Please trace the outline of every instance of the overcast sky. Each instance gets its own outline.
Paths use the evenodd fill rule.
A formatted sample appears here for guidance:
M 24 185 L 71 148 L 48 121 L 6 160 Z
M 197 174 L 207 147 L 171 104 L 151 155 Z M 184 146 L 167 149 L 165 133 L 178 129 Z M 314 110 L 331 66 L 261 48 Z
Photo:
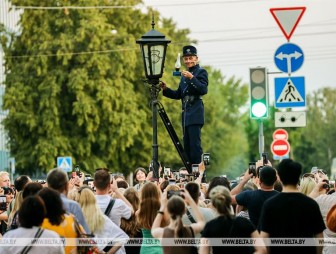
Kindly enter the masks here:
M 145 5 L 152 6 L 161 13 L 164 17 L 171 18 L 176 22 L 178 28 L 188 28 L 192 31 L 190 37 L 198 41 L 197 46 L 201 65 L 208 65 L 221 70 L 224 76 L 240 78 L 245 82 L 249 82 L 249 68 L 259 66 L 267 67 L 270 73 L 279 71 L 274 63 L 274 52 L 287 41 L 270 12 L 270 8 L 291 7 L 303 7 L 307 8 L 290 41 L 300 47 L 304 54 L 304 62 L 301 68 L 292 74 L 293 77 L 304 76 L 305 80 L 306 91 L 310 92 L 322 87 L 336 87 L 336 0 L 183 0 L 144 0 Z M 274 97 L 274 77 L 287 77 L 287 74 L 274 74 L 269 76 L 270 90 L 270 98 Z

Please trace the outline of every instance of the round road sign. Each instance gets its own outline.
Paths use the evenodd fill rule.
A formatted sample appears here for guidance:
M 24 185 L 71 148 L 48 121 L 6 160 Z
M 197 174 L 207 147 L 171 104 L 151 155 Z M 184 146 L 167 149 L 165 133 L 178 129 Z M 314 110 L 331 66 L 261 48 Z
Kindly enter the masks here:
M 273 140 L 281 139 L 282 140 L 288 140 L 288 132 L 286 130 L 282 129 L 278 129 L 274 131 L 273 134 Z
M 271 150 L 274 156 L 275 155 L 281 157 L 288 154 L 290 150 L 290 145 L 287 140 L 283 139 L 276 139 L 278 140 L 274 140 L 271 145 Z

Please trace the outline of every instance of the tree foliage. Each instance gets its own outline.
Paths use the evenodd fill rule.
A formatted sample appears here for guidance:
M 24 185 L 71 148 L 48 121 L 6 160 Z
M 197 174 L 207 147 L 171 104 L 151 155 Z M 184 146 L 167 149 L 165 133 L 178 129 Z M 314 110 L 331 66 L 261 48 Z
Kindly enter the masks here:
M 143 134 L 143 128 L 147 122 L 147 112 L 137 105 L 142 104 L 143 95 L 136 90 L 140 63 L 135 45 L 135 41 L 145 29 L 146 16 L 138 9 L 95 9 L 83 10 L 79 9 L 59 10 L 25 10 L 20 21 L 21 33 L 13 38 L 5 49 L 6 57 L 6 93 L 4 99 L 4 108 L 10 112 L 4 123 L 9 135 L 11 152 L 16 159 L 18 168 L 33 170 L 39 168 L 45 170 L 55 167 L 56 157 L 67 155 L 73 157 L 76 163 L 81 163 L 84 168 L 91 169 L 100 166 L 108 166 L 119 170 L 121 162 L 129 163 L 132 167 L 136 162 L 130 161 L 129 153 L 125 152 L 138 143 Z M 40 6 L 44 4 L 48 6 L 67 5 L 69 1 L 48 1 L 43 3 L 35 0 L 16 1 L 12 0 L 13 4 Z M 72 5 L 79 6 L 110 5 L 112 1 L 100 1 L 96 0 L 84 1 L 71 1 Z M 135 5 L 141 1 L 128 1 Z
M 307 96 L 307 126 L 304 128 L 297 128 L 290 132 L 292 142 L 291 143 L 291 147 L 294 158 L 304 164 L 304 172 L 310 172 L 312 166 L 317 166 L 325 170 L 329 173 L 332 161 L 332 159 L 336 157 L 336 145 L 335 141 L 336 133 L 335 125 L 336 113 L 335 105 L 336 101 L 336 89 L 328 88 L 323 88 L 313 92 Z

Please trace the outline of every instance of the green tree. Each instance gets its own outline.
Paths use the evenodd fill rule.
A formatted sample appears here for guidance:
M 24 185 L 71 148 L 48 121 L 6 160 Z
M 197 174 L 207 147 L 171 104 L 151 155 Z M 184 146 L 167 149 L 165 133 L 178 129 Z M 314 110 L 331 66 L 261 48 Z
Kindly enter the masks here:
M 212 165 L 208 172 L 208 176 L 221 175 L 226 175 L 231 178 L 236 176 L 246 168 L 246 159 L 248 150 L 247 139 L 242 122 L 242 118 L 244 114 L 244 107 L 247 101 L 247 88 L 246 84 L 242 84 L 241 80 L 236 80 L 233 76 L 227 80 L 218 70 L 213 70 L 208 66 L 209 74 L 209 91 L 207 96 L 204 96 L 206 123 L 202 132 L 203 140 L 203 150 L 211 153 L 212 161 Z
M 60 155 L 69 155 L 89 169 L 99 166 L 117 167 L 122 160 L 127 161 L 126 149 L 132 146 L 136 138 L 142 131 L 141 126 L 145 124 L 147 114 L 142 110 L 136 110 L 142 95 L 135 92 L 134 86 L 136 77 L 137 51 L 133 49 L 137 35 L 132 32 L 145 20 L 144 15 L 139 11 L 131 9 L 109 9 L 101 11 L 100 9 L 80 10 L 65 10 L 25 10 L 20 20 L 21 34 L 14 37 L 6 49 L 6 93 L 4 99 L 4 107 L 9 110 L 9 115 L 4 123 L 10 138 L 10 148 L 19 168 L 40 169 L 49 169 L 55 166 L 55 158 Z M 72 1 L 71 5 L 108 5 L 108 1 Z M 28 5 L 41 5 L 41 1 L 28 0 L 24 1 L 12 1 L 13 4 Z M 68 1 L 50 1 L 43 3 L 49 6 L 66 5 Z M 138 22 L 130 22 L 130 15 Z M 109 20 L 110 15 L 116 19 Z M 135 4 L 140 1 L 129 1 Z M 115 29 L 117 33 L 111 33 Z
M 312 166 L 317 166 L 329 172 L 333 158 L 336 157 L 336 145 L 334 141 L 336 137 L 335 121 L 336 117 L 335 102 L 336 104 L 336 89 L 330 88 L 323 88 L 313 92 L 307 96 L 307 126 L 303 128 L 296 128 L 290 133 L 291 139 L 291 148 L 294 158 L 295 159 L 303 164 L 305 172 L 309 172 Z

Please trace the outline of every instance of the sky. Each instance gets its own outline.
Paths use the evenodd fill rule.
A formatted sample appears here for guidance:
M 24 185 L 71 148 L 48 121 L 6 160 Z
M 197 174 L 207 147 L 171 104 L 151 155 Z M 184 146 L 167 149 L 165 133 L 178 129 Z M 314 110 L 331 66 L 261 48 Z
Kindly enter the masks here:
M 271 13 L 269 8 L 302 7 L 307 7 L 289 42 L 296 44 L 302 51 L 304 55 L 304 61 L 300 69 L 292 73 L 292 77 L 304 77 L 306 94 L 323 87 L 331 87 L 336 88 L 336 18 L 335 14 L 336 0 L 183 0 L 144 0 L 145 6 L 151 6 L 160 12 L 163 17 L 173 19 L 179 29 L 189 28 L 191 32 L 190 38 L 199 41 L 196 45 L 201 65 L 209 65 L 216 69 L 219 69 L 227 79 L 233 76 L 249 84 L 249 68 L 259 66 L 266 67 L 270 73 L 269 80 L 270 100 L 274 95 L 274 78 L 281 77 L 288 77 L 287 73 L 273 74 L 280 71 L 274 63 L 274 54 L 279 47 L 288 42 Z M 164 63 L 167 65 L 175 63 Z

